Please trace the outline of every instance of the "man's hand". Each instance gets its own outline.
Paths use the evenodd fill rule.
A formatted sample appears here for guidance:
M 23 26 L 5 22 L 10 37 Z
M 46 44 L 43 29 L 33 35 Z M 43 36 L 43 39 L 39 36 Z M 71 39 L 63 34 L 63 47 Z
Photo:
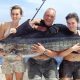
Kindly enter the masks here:
M 41 19 L 35 19 L 31 21 L 30 19 L 29 24 L 33 29 L 41 31 L 46 31 L 48 29 L 44 26 L 40 26 L 35 24 L 40 24 Z
M 43 54 L 45 50 L 45 48 L 42 44 L 38 43 L 39 44 L 34 44 L 32 47 L 32 52 L 37 53 Z
M 39 26 L 34 24 L 30 24 L 33 29 L 40 31 L 47 31 L 47 28 L 42 26 Z

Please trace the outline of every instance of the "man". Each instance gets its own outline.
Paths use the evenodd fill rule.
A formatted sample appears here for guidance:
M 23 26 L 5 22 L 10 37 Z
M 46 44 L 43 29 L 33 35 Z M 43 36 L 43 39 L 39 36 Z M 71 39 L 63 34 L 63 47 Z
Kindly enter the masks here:
M 52 57 L 53 54 L 53 57 L 56 56 L 56 52 L 54 52 L 54 53 L 49 50 L 48 49 L 49 53 L 50 53 L 52 54 L 48 56 L 42 53 L 38 56 L 31 58 L 28 60 L 29 67 L 28 68 L 28 76 L 30 80 L 41 80 L 42 78 L 42 74 L 44 76 L 46 80 L 57 80 L 57 71 L 56 62 Z M 46 10 L 44 14 L 43 19 L 36 20 L 37 22 L 36 23 L 38 24 L 34 25 L 34 21 L 35 23 L 34 19 L 33 21 L 30 21 L 30 25 L 32 25 L 32 29 L 33 27 L 35 30 L 35 27 L 37 31 L 42 31 L 40 32 L 45 33 L 41 35 L 44 35 L 46 32 L 52 25 L 55 19 L 56 13 L 56 11 L 52 8 L 50 8 Z

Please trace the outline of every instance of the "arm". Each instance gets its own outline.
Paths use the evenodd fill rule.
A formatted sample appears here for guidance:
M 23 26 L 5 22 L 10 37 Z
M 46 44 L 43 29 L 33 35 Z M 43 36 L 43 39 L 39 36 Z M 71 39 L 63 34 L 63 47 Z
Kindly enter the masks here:
M 5 23 L 1 23 L 0 26 L 0 40 L 4 39 L 4 31 L 5 25 L 4 27 Z
M 42 44 L 38 43 L 39 44 L 34 44 L 32 47 L 32 51 L 41 55 L 45 55 L 49 57 L 52 57 L 57 56 L 57 52 L 52 50 L 46 49 Z
M 6 22 L 1 24 L 0 25 L 0 40 L 2 40 L 6 38 L 11 34 L 14 33 L 12 34 L 16 33 L 16 29 L 14 28 L 10 28 L 9 24 L 10 25 L 8 22 Z
M 9 28 L 5 31 L 4 36 L 4 38 L 6 38 L 11 34 L 15 34 L 16 33 L 16 29 L 14 28 Z
M 77 44 L 76 44 L 68 49 L 65 50 L 60 52 L 59 55 L 59 56 L 64 57 L 68 55 L 74 51 L 76 51 L 80 50 L 80 46 L 78 42 Z

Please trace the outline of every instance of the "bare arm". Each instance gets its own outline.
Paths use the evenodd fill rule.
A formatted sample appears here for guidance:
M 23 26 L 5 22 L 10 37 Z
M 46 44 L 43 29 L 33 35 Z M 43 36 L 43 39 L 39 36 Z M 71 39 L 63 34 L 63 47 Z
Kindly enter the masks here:
M 2 40 L 6 38 L 11 34 L 14 33 L 12 34 L 16 33 L 16 29 L 14 28 L 12 28 L 8 25 L 11 25 L 7 22 L 0 24 L 0 40 Z
M 16 28 L 8 28 L 4 34 L 4 38 L 6 38 L 11 34 L 15 34 L 16 32 Z
M 49 57 L 52 57 L 57 56 L 57 52 L 52 50 L 46 49 L 42 44 L 38 43 L 39 44 L 34 44 L 32 47 L 32 51 L 41 55 L 45 55 Z
M 79 43 L 76 44 L 70 48 L 62 51 L 56 51 L 50 50 L 45 48 L 42 44 L 38 43 L 39 44 L 34 44 L 32 47 L 32 51 L 40 54 L 40 55 L 44 54 L 42 55 L 48 55 L 46 56 L 52 57 L 57 56 L 64 57 L 68 55 L 74 51 L 76 51 L 80 50 L 80 46 Z
M 76 51 L 80 50 L 80 46 L 78 42 L 77 44 L 76 44 L 68 49 L 65 50 L 60 52 L 59 55 L 59 56 L 64 57 L 68 55 L 74 51 Z
M 3 36 L 4 32 L 4 26 L 5 28 L 4 24 L 6 23 L 1 23 L 0 26 L 0 40 L 4 39 L 4 34 Z

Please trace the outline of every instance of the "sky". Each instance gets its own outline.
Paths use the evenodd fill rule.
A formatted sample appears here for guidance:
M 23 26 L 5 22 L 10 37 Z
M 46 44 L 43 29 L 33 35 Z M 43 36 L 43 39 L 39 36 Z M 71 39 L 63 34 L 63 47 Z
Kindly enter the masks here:
M 23 16 L 21 20 L 21 22 L 23 22 L 28 19 L 32 19 L 32 18 L 36 12 L 36 7 L 38 9 L 42 3 L 44 1 L 40 0 L 0 0 L 0 22 L 4 22 L 12 20 L 11 19 L 10 14 L 10 10 L 12 6 L 16 5 L 20 5 L 22 7 L 23 11 Z M 65 18 L 67 14 L 72 12 L 76 12 L 79 16 L 80 18 L 80 0 L 46 0 L 44 4 L 38 13 L 35 18 L 43 18 L 43 15 L 46 9 L 49 8 L 54 8 L 56 11 L 56 18 L 55 23 L 64 23 L 65 24 L 66 23 Z

